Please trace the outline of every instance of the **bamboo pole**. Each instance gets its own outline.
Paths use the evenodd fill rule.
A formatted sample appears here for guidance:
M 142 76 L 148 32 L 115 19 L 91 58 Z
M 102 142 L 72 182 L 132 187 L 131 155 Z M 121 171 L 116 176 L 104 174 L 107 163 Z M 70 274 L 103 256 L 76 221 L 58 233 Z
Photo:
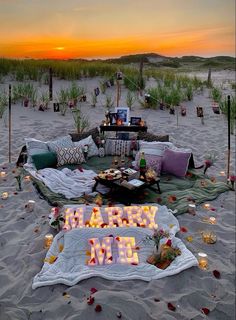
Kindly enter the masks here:
M 231 148 L 230 143 L 231 145 L 230 136 L 230 127 L 231 113 L 230 106 L 231 102 L 230 99 L 230 95 L 228 95 L 227 100 L 227 107 L 228 123 L 228 145 L 227 166 L 227 182 L 229 181 L 230 169 L 230 154 L 231 152 L 230 153 Z
M 53 88 L 52 73 L 52 69 L 50 66 L 49 71 L 49 98 L 51 102 L 53 99 Z
M 119 107 L 120 93 L 120 84 L 119 80 L 116 81 L 117 85 L 117 107 Z
M 9 120 L 8 118 L 9 122 L 9 163 L 11 163 L 11 85 L 9 85 Z

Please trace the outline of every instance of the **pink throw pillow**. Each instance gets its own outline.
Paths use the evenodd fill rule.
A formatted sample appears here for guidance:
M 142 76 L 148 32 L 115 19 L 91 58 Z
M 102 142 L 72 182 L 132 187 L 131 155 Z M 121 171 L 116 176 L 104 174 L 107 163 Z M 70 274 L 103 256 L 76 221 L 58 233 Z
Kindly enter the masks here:
M 191 153 L 186 152 L 174 151 L 170 149 L 166 149 L 163 156 L 162 161 L 162 171 L 166 173 L 172 174 L 178 177 L 183 177 L 186 175 L 189 163 L 189 160 L 191 156 Z

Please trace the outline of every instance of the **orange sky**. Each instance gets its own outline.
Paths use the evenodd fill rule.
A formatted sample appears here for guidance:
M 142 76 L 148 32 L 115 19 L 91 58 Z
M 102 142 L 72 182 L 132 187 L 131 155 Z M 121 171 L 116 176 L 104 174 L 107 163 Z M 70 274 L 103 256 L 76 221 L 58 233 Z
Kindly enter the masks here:
M 27 0 L 0 0 L 0 19 L 1 23 L 0 34 L 0 57 L 23 58 L 27 57 L 36 58 L 99 58 L 112 57 L 134 53 L 149 52 L 154 52 L 168 56 L 196 55 L 203 56 L 228 55 L 235 56 L 235 0 L 148 0 L 144 1 L 134 0 L 121 0 L 117 1 L 107 0 Z

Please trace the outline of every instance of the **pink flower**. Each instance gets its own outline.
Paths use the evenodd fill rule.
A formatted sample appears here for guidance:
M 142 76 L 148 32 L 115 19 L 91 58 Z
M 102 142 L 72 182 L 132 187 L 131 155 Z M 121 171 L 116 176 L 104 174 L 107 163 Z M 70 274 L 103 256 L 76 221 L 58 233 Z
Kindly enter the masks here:
M 55 208 L 51 208 L 53 209 L 51 210 L 53 218 L 56 219 L 59 217 L 59 208 L 57 207 L 53 207 Z
M 209 167 L 212 165 L 212 161 L 210 160 L 205 160 L 205 165 Z
M 171 247 L 172 243 L 171 239 L 168 239 L 166 243 L 167 246 Z
M 236 180 L 236 176 L 232 176 L 234 175 L 230 176 L 229 178 L 231 182 L 235 182 Z

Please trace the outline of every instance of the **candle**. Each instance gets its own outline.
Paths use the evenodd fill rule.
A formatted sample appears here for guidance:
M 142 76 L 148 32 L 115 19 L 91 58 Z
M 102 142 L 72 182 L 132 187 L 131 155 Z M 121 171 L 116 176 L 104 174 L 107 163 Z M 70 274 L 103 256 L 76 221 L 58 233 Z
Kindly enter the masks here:
M 209 217 L 209 222 L 212 224 L 216 224 L 216 218 L 214 217 Z
M 49 249 L 52 243 L 53 239 L 53 235 L 49 233 L 50 234 L 46 234 L 44 238 L 44 248 Z
M 209 203 L 205 203 L 203 206 L 203 208 L 207 209 L 208 210 L 209 210 L 211 205 Z
M 5 171 L 1 171 L 0 174 L 1 177 L 4 178 L 6 177 L 6 172 Z
M 8 198 L 8 192 L 3 192 L 1 196 L 2 199 L 5 200 Z
M 214 232 L 207 230 L 205 231 L 203 231 L 202 234 L 202 239 L 205 243 L 210 244 L 214 244 L 216 241 L 216 236 Z
M 29 200 L 27 204 L 26 205 L 26 210 L 27 212 L 31 212 L 34 211 L 35 203 L 35 201 L 33 200 Z
M 225 171 L 220 171 L 220 175 L 223 176 L 225 176 L 225 174 L 226 176 Z
M 188 213 L 192 214 L 193 215 L 197 214 L 196 213 L 195 208 L 196 210 L 196 205 L 194 204 L 189 204 L 188 207 Z
M 198 254 L 198 260 L 199 268 L 205 270 L 208 268 L 208 257 L 206 253 L 201 252 L 199 253 Z

